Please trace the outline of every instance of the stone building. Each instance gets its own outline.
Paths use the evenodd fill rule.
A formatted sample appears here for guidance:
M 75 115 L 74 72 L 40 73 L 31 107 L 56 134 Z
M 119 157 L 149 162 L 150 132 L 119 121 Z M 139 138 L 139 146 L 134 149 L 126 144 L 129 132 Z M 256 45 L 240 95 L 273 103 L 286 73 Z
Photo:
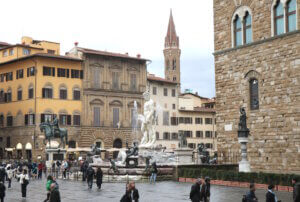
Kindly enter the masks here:
M 83 94 L 82 101 L 83 119 L 81 129 L 81 135 L 78 141 L 80 147 L 88 147 L 94 143 L 103 148 L 118 148 L 125 147 L 125 143 L 131 144 L 134 138 L 138 138 L 132 134 L 133 114 L 134 101 L 137 102 L 138 113 L 142 114 L 142 107 L 144 103 L 143 93 L 146 89 L 146 64 L 147 60 L 138 55 L 136 57 L 132 57 L 127 54 L 120 54 L 78 47 L 76 43 L 75 46 L 67 55 L 83 59 L 82 68 L 85 72 L 83 80 Z
M 299 29 L 300 23 L 300 0 L 270 0 L 266 1 L 254 0 L 214 0 L 215 60 L 216 102 L 218 137 L 218 154 L 220 163 L 237 163 L 240 159 L 240 146 L 238 142 L 237 133 L 239 118 L 239 107 L 245 107 L 247 114 L 247 122 L 250 133 L 248 147 L 248 157 L 252 171 L 259 171 L 285 173 L 300 173 L 300 96 L 300 33 Z
M 23 37 L 21 43 L 13 45 L 0 43 L 5 45 L 0 49 L 0 158 L 6 158 L 29 159 L 44 155 L 45 146 L 43 143 L 44 134 L 40 132 L 39 123 L 47 121 L 52 121 L 55 117 L 59 118 L 60 126 L 68 129 L 69 138 L 71 145 L 79 134 L 80 130 L 81 110 L 81 95 L 83 72 L 81 66 L 82 60 L 70 57 L 59 55 L 60 43 L 34 40 L 29 37 Z

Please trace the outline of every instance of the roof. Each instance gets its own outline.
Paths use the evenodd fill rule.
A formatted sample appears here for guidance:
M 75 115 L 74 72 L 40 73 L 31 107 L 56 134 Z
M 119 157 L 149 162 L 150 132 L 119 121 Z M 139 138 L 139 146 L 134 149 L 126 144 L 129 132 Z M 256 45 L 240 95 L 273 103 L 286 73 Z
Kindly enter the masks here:
M 209 100 L 209 98 L 203 97 L 193 93 L 182 93 L 181 96 L 188 95 L 192 95 L 201 99 L 205 99 Z
M 177 83 L 173 81 L 168 80 L 163 78 L 152 75 L 148 75 L 147 78 L 148 81 L 154 81 L 164 83 L 172 84 L 176 85 Z
M 90 49 L 79 47 L 77 47 L 77 50 L 82 52 L 86 54 L 92 54 L 105 56 L 118 57 L 122 58 L 138 60 L 144 61 L 148 61 L 150 60 L 138 57 L 132 57 L 127 54 L 115 53 L 104 51 Z
M 18 58 L 14 59 L 4 62 L 0 63 L 0 66 L 6 64 L 12 63 L 18 61 L 24 60 L 29 58 L 38 57 L 51 58 L 67 60 L 76 61 L 81 62 L 83 60 L 76 58 L 67 56 L 57 55 L 45 53 L 38 53 L 34 54 Z
M 216 113 L 216 110 L 211 108 L 199 107 L 194 107 L 194 109 L 192 110 L 184 109 L 180 108 L 178 109 L 179 111 L 190 112 L 197 112 L 212 113 Z
M 14 47 L 18 46 L 28 48 L 36 49 L 43 50 L 43 48 L 34 47 L 28 46 L 30 45 L 20 44 L 13 44 L 15 45 L 11 45 L 0 48 L 0 50 L 8 49 Z
M 174 42 L 176 44 L 174 45 L 179 47 L 179 37 L 177 36 L 174 22 L 172 14 L 172 9 L 170 12 L 170 15 L 168 27 L 167 34 L 165 38 L 165 47 L 173 45 Z
M 10 46 L 11 44 L 5 42 L 1 42 L 0 40 L 0 46 Z

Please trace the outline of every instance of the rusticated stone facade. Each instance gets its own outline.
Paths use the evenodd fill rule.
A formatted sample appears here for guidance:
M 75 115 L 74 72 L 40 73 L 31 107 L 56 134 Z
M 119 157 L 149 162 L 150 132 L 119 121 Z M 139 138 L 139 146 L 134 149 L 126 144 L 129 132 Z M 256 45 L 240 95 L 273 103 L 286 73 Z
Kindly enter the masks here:
M 296 1 L 297 5 L 296 18 L 296 30 L 291 32 L 286 31 L 280 35 L 274 36 L 272 15 L 275 2 L 270 0 L 265 1 L 255 0 L 214 0 L 215 58 L 216 100 L 218 141 L 218 154 L 220 163 L 237 163 L 240 159 L 240 146 L 238 142 L 237 133 L 239 118 L 239 110 L 241 106 L 245 107 L 248 117 L 247 122 L 250 132 L 248 147 L 248 158 L 252 171 L 258 171 L 284 173 L 300 173 L 300 33 L 299 29 L 300 25 L 300 1 Z M 252 18 L 252 42 L 238 47 L 233 47 L 232 20 L 237 9 L 244 6 L 250 9 Z M 250 82 L 253 78 L 258 81 L 258 98 L 259 108 L 251 111 L 250 102 Z

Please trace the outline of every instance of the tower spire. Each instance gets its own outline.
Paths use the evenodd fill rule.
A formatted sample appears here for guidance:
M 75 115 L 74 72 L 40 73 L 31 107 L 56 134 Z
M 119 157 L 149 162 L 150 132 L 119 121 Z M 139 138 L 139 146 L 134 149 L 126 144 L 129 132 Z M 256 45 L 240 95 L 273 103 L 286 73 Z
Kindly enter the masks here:
M 172 13 L 172 9 L 170 9 L 170 14 L 168 27 L 167 34 L 165 38 L 165 48 L 170 47 L 179 47 L 179 37 L 177 36 L 174 22 Z

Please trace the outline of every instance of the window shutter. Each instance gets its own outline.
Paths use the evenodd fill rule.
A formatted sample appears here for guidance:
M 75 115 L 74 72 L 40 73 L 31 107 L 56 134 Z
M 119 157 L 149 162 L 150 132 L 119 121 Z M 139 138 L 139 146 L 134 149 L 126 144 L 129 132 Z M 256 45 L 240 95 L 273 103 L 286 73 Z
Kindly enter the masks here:
M 45 98 L 45 88 L 43 88 L 42 91 L 42 97 Z
M 7 102 L 7 93 L 4 93 L 4 101 Z
M 49 89 L 49 98 L 52 98 L 53 96 L 53 89 Z
M 26 114 L 25 117 L 25 125 L 28 125 L 28 114 Z
M 67 115 L 67 125 L 71 125 L 71 115 Z
M 94 107 L 94 126 L 100 126 L 100 107 Z
M 33 124 L 35 124 L 35 114 L 32 114 Z
M 52 70 L 52 76 L 55 76 L 55 67 L 53 67 Z
M 27 77 L 29 77 L 29 69 L 31 68 L 27 68 Z
M 52 119 L 53 121 L 56 117 L 57 119 L 57 115 L 55 114 L 52 115 Z
M 84 73 L 82 69 L 80 72 L 80 79 L 83 79 L 84 75 Z
M 67 69 L 67 76 L 65 77 L 69 78 L 69 69 Z
M 18 79 L 19 78 L 18 69 L 16 72 L 16 79 Z
M 41 123 L 44 123 L 45 121 L 45 114 L 41 114 Z

